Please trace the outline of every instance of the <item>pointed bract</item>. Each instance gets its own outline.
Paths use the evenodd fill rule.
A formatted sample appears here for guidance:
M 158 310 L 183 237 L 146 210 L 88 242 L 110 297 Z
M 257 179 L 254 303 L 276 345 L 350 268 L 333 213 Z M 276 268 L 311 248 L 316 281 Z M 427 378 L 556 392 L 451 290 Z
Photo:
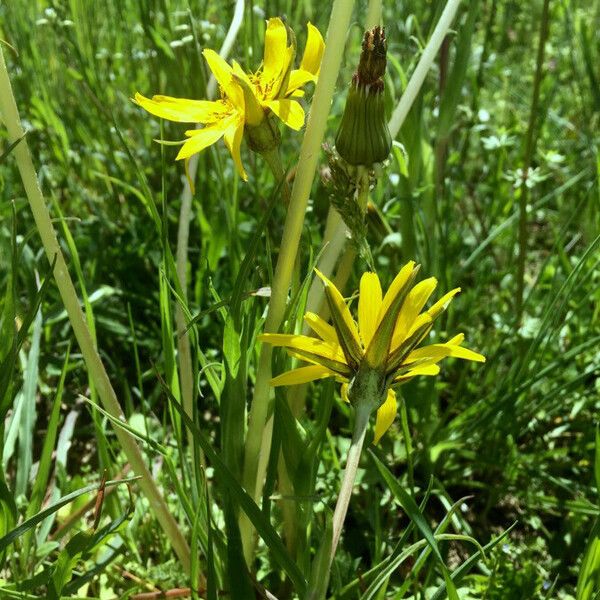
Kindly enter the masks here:
M 361 346 L 358 330 L 349 310 L 341 294 L 334 284 L 319 271 L 316 268 L 315 271 L 323 283 L 334 326 L 338 336 L 339 343 L 345 355 L 347 364 L 353 369 L 357 369 L 362 357 L 363 352 Z
M 386 364 L 392 340 L 395 324 L 407 298 L 411 290 L 411 286 L 419 270 L 419 266 L 409 269 L 404 268 L 400 273 L 402 277 L 395 280 L 393 284 L 393 295 L 390 295 L 391 286 L 383 301 L 383 305 L 380 311 L 381 316 L 379 320 L 379 323 L 365 354 L 365 359 L 370 368 L 376 369 L 380 369 Z

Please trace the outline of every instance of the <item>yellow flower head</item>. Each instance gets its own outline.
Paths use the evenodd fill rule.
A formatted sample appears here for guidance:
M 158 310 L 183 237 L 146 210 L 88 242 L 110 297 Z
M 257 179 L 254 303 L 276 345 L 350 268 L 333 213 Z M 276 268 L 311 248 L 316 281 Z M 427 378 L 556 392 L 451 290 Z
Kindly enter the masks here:
M 219 86 L 221 98 L 215 101 L 195 100 L 158 95 L 148 98 L 136 92 L 135 102 L 152 114 L 171 121 L 203 124 L 202 129 L 190 129 L 184 133 L 187 137 L 176 159 L 187 159 L 223 138 L 230 152 L 241 177 L 248 180 L 241 159 L 240 148 L 245 126 L 257 127 L 272 112 L 287 125 L 296 131 L 304 125 L 304 112 L 299 102 L 291 97 L 302 95 L 301 87 L 311 81 L 316 82 L 324 49 L 323 38 L 317 29 L 309 22 L 307 42 L 299 69 L 292 69 L 295 52 L 295 43 L 288 43 L 288 31 L 279 17 L 267 21 L 263 64 L 256 73 L 246 74 L 235 60 L 231 66 L 213 50 L 205 49 L 203 55 Z
M 282 334 L 262 334 L 259 339 L 275 346 L 285 347 L 289 354 L 311 364 L 285 373 L 271 380 L 273 386 L 300 384 L 323 378 L 333 377 L 344 383 L 343 396 L 353 395 L 353 386 L 364 386 L 359 395 L 370 394 L 377 409 L 375 432 L 375 444 L 392 424 L 396 414 L 396 395 L 391 386 L 402 384 L 419 375 L 436 376 L 440 370 L 438 363 L 447 356 L 485 363 L 485 357 L 462 346 L 464 334 L 459 334 L 444 343 L 419 346 L 431 330 L 433 322 L 444 310 L 461 288 L 456 288 L 447 293 L 427 309 L 423 309 L 438 283 L 433 277 L 413 285 L 419 268 L 412 260 L 402 268 L 384 295 L 377 274 L 370 272 L 363 274 L 360 283 L 357 324 L 341 294 L 334 284 L 318 271 L 318 275 L 323 282 L 332 318 L 332 326 L 314 313 L 306 313 L 305 320 L 318 337 Z

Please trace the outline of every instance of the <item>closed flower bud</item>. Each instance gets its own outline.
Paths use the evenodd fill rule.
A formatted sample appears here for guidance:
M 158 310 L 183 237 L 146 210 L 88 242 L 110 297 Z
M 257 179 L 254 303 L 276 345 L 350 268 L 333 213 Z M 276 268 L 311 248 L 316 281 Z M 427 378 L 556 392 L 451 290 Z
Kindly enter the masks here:
M 336 151 L 348 164 L 356 166 L 361 165 L 370 167 L 387 159 L 391 149 L 392 142 L 385 115 L 384 100 L 384 83 L 382 78 L 385 72 L 387 45 L 383 28 L 377 27 L 365 33 L 360 61 L 349 90 L 345 108 L 335 142 Z

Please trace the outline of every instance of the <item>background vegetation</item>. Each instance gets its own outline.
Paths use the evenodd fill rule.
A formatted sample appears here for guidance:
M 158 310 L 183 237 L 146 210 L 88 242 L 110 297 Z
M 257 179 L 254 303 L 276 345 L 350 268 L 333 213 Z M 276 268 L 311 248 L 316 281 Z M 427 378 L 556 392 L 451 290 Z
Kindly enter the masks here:
M 579 0 L 551 1 L 537 107 L 532 100 L 543 2 L 483 1 L 463 4 L 434 66 L 398 137 L 400 142 L 371 197 L 368 238 L 381 279 L 388 283 L 401 265 L 413 258 L 446 289 L 463 287 L 440 329 L 466 332 L 470 346 L 489 357 L 485 366 L 448 360 L 437 379 L 418 378 L 401 389 L 407 410 L 378 445 L 365 455 L 329 591 L 337 598 L 444 598 L 441 562 L 423 540 L 420 516 L 436 531 L 471 536 L 483 546 L 511 529 L 482 559 L 472 542 L 438 537 L 441 558 L 451 570 L 461 599 L 595 598 L 600 588 L 576 589 L 586 547 L 594 542 L 599 509 L 594 464 L 600 361 L 600 152 L 600 4 Z M 209 455 L 201 469 L 198 431 L 190 449 L 175 402 L 179 395 L 173 316 L 177 300 L 168 254 L 174 254 L 184 173 L 173 148 L 153 143 L 155 138 L 181 139 L 183 127 L 150 117 L 129 100 L 136 91 L 203 99 L 208 75 L 200 51 L 220 47 L 233 15 L 234 3 L 178 0 L 69 1 L 15 0 L 0 4 L 0 38 L 38 174 L 101 356 L 132 428 L 137 431 L 149 465 L 192 548 L 192 577 L 185 573 L 135 484 L 106 487 L 102 514 L 94 510 L 99 480 L 132 476 L 108 418 L 95 405 L 97 399 L 50 272 L 6 138 L 0 168 L 0 430 L 3 446 L 0 485 L 0 598 L 115 597 L 200 586 L 200 597 L 249 597 L 266 587 L 279 598 L 294 597 L 279 546 L 262 541 L 252 575 L 243 575 L 238 540 L 224 533 L 224 506 L 232 490 Z M 188 272 L 198 429 L 236 474 L 235 430 L 244 424 L 221 409 L 231 395 L 250 401 L 266 297 L 245 295 L 270 285 L 286 207 L 273 199 L 278 187 L 261 158 L 242 150 L 250 181 L 241 182 L 222 144 L 201 153 L 193 205 Z M 282 499 L 276 484 L 277 454 L 273 451 L 261 517 L 282 534 L 282 509 L 294 507 L 297 542 L 288 554 L 306 578 L 333 506 L 350 435 L 351 410 L 340 402 L 336 385 L 319 383 L 310 387 L 306 412 L 295 422 L 278 395 L 275 443 L 291 466 L 296 495 Z M 386 95 L 391 113 L 443 8 L 443 2 L 383 2 L 389 55 Z M 264 18 L 285 14 L 303 47 L 307 20 L 326 32 L 330 3 L 282 0 L 247 5 L 232 57 L 255 69 L 262 55 Z M 329 205 L 328 192 L 318 178 L 314 184 L 291 298 L 301 307 L 305 300 L 303 282 L 319 250 Z M 326 135 L 332 141 L 343 109 L 344 91 L 358 58 L 366 5 L 358 1 Z M 519 310 L 519 202 L 527 194 L 523 313 Z M 283 165 L 293 170 L 302 135 L 286 130 L 282 148 Z M 345 293 L 351 296 L 366 265 L 357 258 Z M 411 513 L 401 498 L 404 489 L 423 511 Z M 85 486 L 59 510 L 40 511 Z M 386 566 L 412 544 L 418 544 L 404 562 Z M 21 522 L 34 518 L 37 524 L 6 538 Z M 287 330 L 293 331 L 298 311 L 290 310 Z M 376 457 L 388 467 L 392 482 L 376 466 Z M 233 358 L 240 361 L 242 375 L 230 373 Z

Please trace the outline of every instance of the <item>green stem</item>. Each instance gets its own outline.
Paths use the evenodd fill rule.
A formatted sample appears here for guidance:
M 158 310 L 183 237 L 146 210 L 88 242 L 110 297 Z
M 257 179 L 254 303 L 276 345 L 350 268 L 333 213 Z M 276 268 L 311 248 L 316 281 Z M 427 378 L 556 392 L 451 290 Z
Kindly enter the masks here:
M 326 590 L 331 570 L 343 528 L 354 486 L 370 415 L 373 407 L 369 402 L 359 402 L 356 406 L 356 414 L 352 440 L 348 455 L 333 517 L 333 531 L 325 582 L 317 582 L 318 588 L 310 591 L 307 596 L 307 600 L 317 600 L 321 592 L 316 590 Z
M 382 8 L 382 0 L 369 0 L 365 20 L 365 30 L 371 29 L 381 24 Z
M 356 416 L 352 440 L 348 455 L 343 477 L 334 513 L 333 522 L 333 533 L 330 560 L 331 565 L 335 556 L 342 531 L 354 485 L 359 464 L 360 458 L 372 408 L 370 404 L 359 404 L 356 409 Z
M 281 160 L 279 152 L 279 148 L 274 148 L 274 149 L 261 153 L 261 155 L 267 163 L 274 177 L 277 184 L 281 186 L 281 193 L 286 205 L 289 205 L 291 197 L 291 192 Z
M 265 326 L 265 333 L 278 332 L 284 315 L 289 287 L 303 227 L 305 214 L 326 127 L 336 82 L 342 59 L 354 4 L 354 0 L 334 0 L 319 79 L 316 86 L 304 138 L 301 146 L 299 162 L 286 218 L 271 290 L 271 296 Z M 262 344 L 255 384 L 254 397 L 251 405 L 245 449 L 243 483 L 249 494 L 258 502 L 261 496 L 271 444 L 272 430 L 272 403 L 270 386 L 272 353 L 270 344 Z M 242 514 L 240 526 L 246 560 L 250 562 L 254 547 L 254 529 L 248 519 Z
M 182 307 L 177 301 L 175 309 L 175 317 L 177 333 L 177 347 L 179 363 L 179 370 L 182 405 L 185 412 L 193 419 L 194 378 L 189 333 L 186 316 Z M 176 258 L 176 271 L 182 293 L 181 298 L 186 304 L 188 299 L 187 288 L 187 265 L 190 219 L 191 215 L 192 195 L 190 187 L 187 183 L 182 197 L 178 227 Z M 194 448 L 192 432 L 186 427 L 190 446 Z
M 412 76 L 389 122 L 389 127 L 392 139 L 396 138 L 404 121 L 420 90 L 427 74 L 434 62 L 435 58 L 446 35 L 449 30 L 460 4 L 460 0 L 448 0 L 440 18 L 433 32 L 431 37 L 424 50 Z
M 517 268 L 517 287 L 515 303 L 516 322 L 514 327 L 519 328 L 521 323 L 523 307 L 525 264 L 526 258 L 528 233 L 527 228 L 527 209 L 529 189 L 527 183 L 528 176 L 535 147 L 534 132 L 538 110 L 540 90 L 543 73 L 543 66 L 545 50 L 545 43 L 548 35 L 549 23 L 549 0 L 544 0 L 540 29 L 536 66 L 532 99 L 525 145 L 523 171 L 519 202 L 519 250 Z
M 16 161 L 30 205 L 48 260 L 55 263 L 53 274 L 60 294 L 89 373 L 104 407 L 110 415 L 120 420 L 126 420 L 101 359 L 96 350 L 62 252 L 58 243 L 48 210 L 38 183 L 37 177 L 27 142 L 23 138 L 14 149 Z M 158 520 L 179 558 L 185 571 L 190 572 L 190 554 L 189 547 L 147 467 L 141 452 L 133 437 L 122 428 L 118 427 L 114 429 L 118 441 L 134 471 L 140 477 L 139 484 Z M 0 48 L 0 111 L 8 132 L 9 144 L 24 136 L 1 45 Z

